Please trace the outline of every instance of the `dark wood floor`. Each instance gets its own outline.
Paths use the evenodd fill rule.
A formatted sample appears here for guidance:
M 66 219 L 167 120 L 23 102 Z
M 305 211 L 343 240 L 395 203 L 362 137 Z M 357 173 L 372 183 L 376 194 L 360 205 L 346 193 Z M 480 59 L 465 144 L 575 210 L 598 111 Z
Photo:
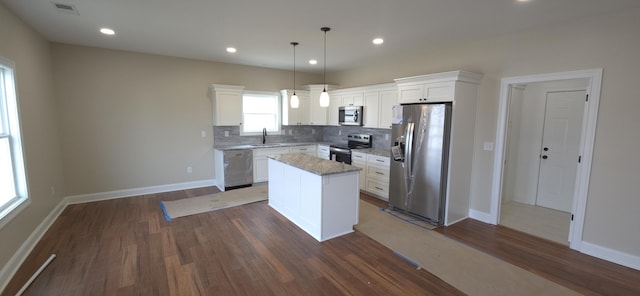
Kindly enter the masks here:
M 460 291 L 424 270 L 419 270 L 367 236 L 357 232 L 319 243 L 262 202 L 166 221 L 158 204 L 162 200 L 171 200 L 214 192 L 213 188 L 200 189 L 73 205 L 67 207 L 33 251 L 2 295 L 14 295 L 37 268 L 54 252 L 58 257 L 47 267 L 24 295 L 464 295 Z
M 467 219 L 448 227 L 435 228 L 435 231 L 510 263 L 576 291 L 586 295 L 640 295 L 640 271 L 629 268 L 577 252 L 564 245 L 523 233 L 506 227 L 487 224 L 471 219 Z M 388 207 L 388 203 L 372 197 L 362 196 L 363 199 L 382 208 Z
M 68 206 L 47 232 L 1 295 L 14 295 L 38 267 L 53 253 L 58 254 L 56 258 L 27 291 L 25 295 L 346 295 L 459 295 L 464 294 L 424 270 L 417 270 L 388 249 L 358 232 L 324 242 L 319 243 L 273 210 L 264 202 L 166 221 L 159 207 L 160 200 L 171 200 L 215 192 L 214 188 L 196 189 Z M 499 226 L 494 226 L 471 220 L 467 220 L 436 231 L 584 294 L 623 295 L 640 295 L 640 272 L 578 253 L 562 246 Z M 387 207 L 382 201 L 363 195 L 363 199 L 382 207 Z

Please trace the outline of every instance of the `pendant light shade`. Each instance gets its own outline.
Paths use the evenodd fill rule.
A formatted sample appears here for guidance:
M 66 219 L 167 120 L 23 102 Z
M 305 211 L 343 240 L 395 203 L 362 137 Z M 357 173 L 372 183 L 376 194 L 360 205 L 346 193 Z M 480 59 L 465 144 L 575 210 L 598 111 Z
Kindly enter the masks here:
M 295 47 L 300 43 L 296 42 L 292 42 L 290 43 L 293 47 L 293 93 L 290 99 L 291 108 L 295 108 L 294 109 L 299 107 L 299 99 L 295 91 Z
M 330 29 L 329 27 L 322 27 L 321 29 L 324 33 L 324 62 L 323 81 L 324 87 L 323 91 L 320 96 L 320 106 L 323 107 L 328 107 L 330 103 L 330 98 L 328 93 L 326 89 L 326 33 L 331 30 Z
M 320 106 L 323 107 L 328 107 L 330 103 L 330 98 L 328 93 L 325 88 L 321 94 L 320 95 Z

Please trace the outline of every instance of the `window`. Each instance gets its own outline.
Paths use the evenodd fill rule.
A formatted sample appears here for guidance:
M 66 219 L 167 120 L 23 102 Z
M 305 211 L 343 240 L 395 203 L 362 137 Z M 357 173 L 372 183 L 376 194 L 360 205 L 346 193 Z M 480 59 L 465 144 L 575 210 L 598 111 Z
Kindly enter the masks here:
M 247 92 L 243 94 L 243 117 L 242 134 L 248 135 L 262 133 L 263 128 L 266 128 L 268 132 L 275 133 L 280 133 L 280 100 L 278 94 L 268 93 L 253 93 Z
M 22 205 L 21 209 L 28 204 L 27 192 L 19 124 L 17 95 L 15 91 L 14 68 L 13 62 L 0 57 L 0 227 L 4 226 L 17 212 L 15 209 Z

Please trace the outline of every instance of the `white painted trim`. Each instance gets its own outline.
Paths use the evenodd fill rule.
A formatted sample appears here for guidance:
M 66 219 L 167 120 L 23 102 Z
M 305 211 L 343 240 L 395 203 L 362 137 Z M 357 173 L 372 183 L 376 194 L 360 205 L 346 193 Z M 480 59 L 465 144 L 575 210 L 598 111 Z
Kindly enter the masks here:
M 90 202 L 128 197 L 165 192 L 189 189 L 201 187 L 215 186 L 215 179 L 209 179 L 211 180 L 206 180 L 173 184 L 136 188 L 88 194 L 71 196 L 66 197 L 65 200 L 68 204 L 73 204 Z
M 573 210 L 574 219 L 571 227 L 570 248 L 581 251 L 582 236 L 588 193 L 588 189 L 595 136 L 603 69 L 596 69 L 524 76 L 503 78 L 501 82 L 498 123 L 496 134 L 496 146 L 494 161 L 494 168 L 492 186 L 490 219 L 492 224 L 498 224 L 500 207 L 503 171 L 504 156 L 506 141 L 506 128 L 508 117 L 508 107 L 510 91 L 508 86 L 540 82 L 585 78 L 591 80 L 587 89 L 589 100 L 586 105 L 586 113 L 584 118 L 579 152 L 582 157 L 582 163 L 578 165 Z
M 26 198 L 21 200 L 15 207 L 6 209 L 8 213 L 0 219 L 0 229 L 1 229 L 6 225 L 20 213 L 30 205 L 31 201 L 29 198 Z
M 477 220 L 485 223 L 492 224 L 492 217 L 490 213 L 483 212 L 470 209 L 469 212 L 469 218 Z
M 105 200 L 149 194 L 212 186 L 215 186 L 215 179 L 206 180 L 165 185 L 115 191 L 92 194 L 70 196 L 65 198 L 53 209 L 30 235 L 2 269 L 0 271 L 0 292 L 4 290 L 19 268 L 30 253 L 46 232 L 68 205 L 73 204 Z
M 464 220 L 471 217 L 467 216 L 466 217 L 462 217 L 456 220 L 452 221 L 448 223 L 447 222 L 446 220 L 444 226 L 450 226 Z
M 0 291 L 3 291 L 6 287 L 24 261 L 49 228 L 67 206 L 65 200 L 62 200 L 45 218 L 29 236 L 7 263 L 0 271 Z
M 638 270 L 640 270 L 640 257 L 630 254 L 611 249 L 604 247 L 591 243 L 583 241 L 581 245 L 582 249 L 581 252 L 586 254 L 592 256 L 615 263 L 621 265 Z

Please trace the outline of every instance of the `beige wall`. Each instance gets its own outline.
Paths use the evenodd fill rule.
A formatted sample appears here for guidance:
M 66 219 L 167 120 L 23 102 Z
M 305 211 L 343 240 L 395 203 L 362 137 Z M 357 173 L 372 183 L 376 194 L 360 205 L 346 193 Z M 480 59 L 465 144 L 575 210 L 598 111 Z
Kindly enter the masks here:
M 211 100 L 208 94 L 209 86 L 214 83 L 223 84 L 244 85 L 247 90 L 274 91 L 290 87 L 293 77 L 290 71 L 285 71 L 110 50 L 60 44 L 52 44 L 52 53 L 55 70 L 55 92 L 59 102 L 62 144 L 68 195 L 88 194 L 118 190 L 214 179 L 213 158 L 213 125 Z M 320 76 L 298 73 L 296 80 L 301 84 L 318 82 Z M 189 175 L 185 169 L 190 165 L 194 171 Z M 201 131 L 206 131 L 207 137 L 201 139 Z
M 327 74 L 344 87 L 389 82 L 394 78 L 461 69 L 483 73 L 476 124 L 471 206 L 474 210 L 489 213 L 493 163 L 493 152 L 482 151 L 482 142 L 495 141 L 498 109 L 500 79 L 504 77 L 597 68 L 604 68 L 604 74 L 594 155 L 583 239 L 587 242 L 640 257 L 640 217 L 637 212 L 640 208 L 640 157 L 636 154 L 640 149 L 640 98 L 638 94 L 638 83 L 640 79 L 640 39 L 637 32 L 640 27 L 640 9 L 590 19 L 579 22 L 563 24 L 471 43 L 419 50 L 387 58 L 369 67 Z
M 31 204 L 0 231 L 0 268 L 4 266 L 26 239 L 60 201 L 65 196 L 60 147 L 57 108 L 53 92 L 52 67 L 49 43 L 10 12 L 0 2 L 0 56 L 12 60 L 16 66 L 16 84 L 19 103 L 28 185 Z M 56 193 L 52 196 L 51 191 L 52 185 L 55 189 Z

